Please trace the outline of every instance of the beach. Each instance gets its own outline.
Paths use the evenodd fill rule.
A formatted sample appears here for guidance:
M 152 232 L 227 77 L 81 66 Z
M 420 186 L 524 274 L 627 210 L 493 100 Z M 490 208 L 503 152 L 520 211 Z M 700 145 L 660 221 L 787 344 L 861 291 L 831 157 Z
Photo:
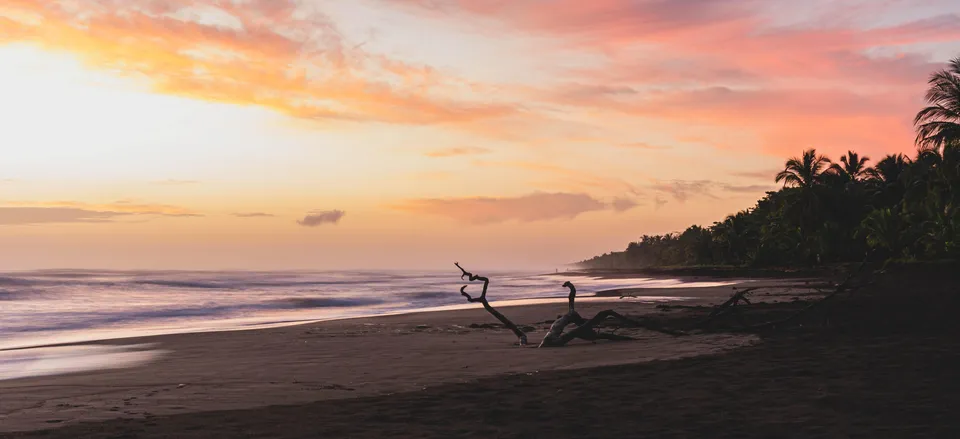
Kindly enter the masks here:
M 149 363 L 129 368 L 0 381 L 0 437 L 144 437 L 273 437 L 284 438 L 331 437 L 864 437 L 958 437 L 951 407 L 960 406 L 960 384 L 951 378 L 960 362 L 960 340 L 953 329 L 933 328 L 889 332 L 860 324 L 838 332 L 792 333 L 769 337 L 718 332 L 677 337 L 638 329 L 620 331 L 638 339 L 630 342 L 574 342 L 565 348 L 535 349 L 550 321 L 565 311 L 565 302 L 500 308 L 518 324 L 532 326 L 530 347 L 518 347 L 511 332 L 489 325 L 496 322 L 480 308 L 342 320 L 258 330 L 196 333 L 105 341 L 94 345 L 136 345 L 166 352 Z M 584 299 L 577 307 L 586 316 L 609 307 L 630 315 L 671 314 L 653 302 L 612 298 Z M 702 297 L 668 305 L 692 306 L 714 303 L 730 294 L 730 286 L 700 291 Z M 801 293 L 803 282 L 781 283 L 782 298 Z
M 137 350 L 157 353 L 155 359 L 138 367 L 0 381 L 0 431 L 26 430 L 119 418 L 137 419 L 201 411 L 241 409 L 275 405 L 420 391 L 443 384 L 469 382 L 483 377 L 596 367 L 706 354 L 748 345 L 755 341 L 755 337 L 714 334 L 681 338 L 645 331 L 632 331 L 639 341 L 626 343 L 576 343 L 564 349 L 535 349 L 549 324 L 541 323 L 565 311 L 565 303 L 502 307 L 518 324 L 535 326 L 529 337 L 533 346 L 519 348 L 512 333 L 502 328 L 470 328 L 497 323 L 482 308 L 353 319 L 267 329 L 170 335 L 95 342 L 84 346 L 135 346 Z M 610 307 L 636 314 L 653 311 L 653 303 L 612 299 L 594 302 L 584 297 L 579 305 L 585 316 Z

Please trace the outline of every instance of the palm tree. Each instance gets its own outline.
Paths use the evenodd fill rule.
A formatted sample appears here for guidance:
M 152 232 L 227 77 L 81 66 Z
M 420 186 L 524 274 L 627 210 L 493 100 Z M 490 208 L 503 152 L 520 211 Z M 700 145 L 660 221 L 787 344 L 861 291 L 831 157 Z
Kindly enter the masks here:
M 785 164 L 785 169 L 776 175 L 775 180 L 778 183 L 783 181 L 785 186 L 792 185 L 803 188 L 811 188 L 822 181 L 823 168 L 831 163 L 829 159 L 821 155 L 817 155 L 815 149 L 810 149 L 803 152 L 801 157 L 794 157 L 788 160 Z
M 871 212 L 863 221 L 859 232 L 865 235 L 869 247 L 876 249 L 885 249 L 893 255 L 899 255 L 903 247 L 903 226 L 898 212 L 889 208 L 883 208 Z
M 888 184 L 892 184 L 898 181 L 900 177 L 907 169 L 911 162 L 909 158 L 902 154 L 891 154 L 886 156 L 881 160 L 872 168 L 866 169 L 863 173 L 870 179 Z
M 838 175 L 844 176 L 847 181 L 857 181 L 866 175 L 868 171 L 866 164 L 870 159 L 869 157 L 860 157 L 859 154 L 853 151 L 848 151 L 847 154 L 841 157 L 842 166 L 839 164 L 832 164 L 829 169 L 830 170 Z
M 946 144 L 960 141 L 960 56 L 950 61 L 948 67 L 932 74 L 928 82 L 929 86 L 925 99 L 929 105 L 917 114 L 914 121 L 917 131 L 916 144 L 923 150 L 938 150 Z
M 783 180 L 785 188 L 789 184 L 797 188 L 783 190 L 788 193 L 784 210 L 784 217 L 798 226 L 802 240 L 801 250 L 809 254 L 813 254 L 810 243 L 812 235 L 824 224 L 821 220 L 824 208 L 823 193 L 824 168 L 831 163 L 830 159 L 816 153 L 816 149 L 810 149 L 803 152 L 802 156 L 789 159 L 786 163 L 784 170 L 776 175 L 775 181 L 779 183 Z

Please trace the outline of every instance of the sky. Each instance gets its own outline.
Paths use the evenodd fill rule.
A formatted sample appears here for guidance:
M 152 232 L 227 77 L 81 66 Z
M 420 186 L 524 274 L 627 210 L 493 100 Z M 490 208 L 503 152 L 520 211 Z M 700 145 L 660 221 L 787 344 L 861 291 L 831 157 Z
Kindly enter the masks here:
M 927 76 L 960 53 L 960 3 L 952 0 L 589 0 L 2 0 L 0 14 L 0 271 L 48 268 L 169 269 L 453 269 L 454 260 L 474 269 L 551 269 L 625 246 L 642 235 L 680 231 L 692 224 L 706 225 L 751 206 L 768 190 L 786 158 L 812 147 L 834 158 L 851 149 L 876 159 L 890 153 L 914 151 L 912 117 L 922 107 Z

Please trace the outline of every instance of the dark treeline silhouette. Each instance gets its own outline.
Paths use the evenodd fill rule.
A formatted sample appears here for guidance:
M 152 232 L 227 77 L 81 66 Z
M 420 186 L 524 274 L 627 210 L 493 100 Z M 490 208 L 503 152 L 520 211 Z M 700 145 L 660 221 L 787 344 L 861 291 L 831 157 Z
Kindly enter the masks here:
M 785 184 L 781 190 L 767 193 L 754 207 L 734 214 L 708 227 L 692 226 L 681 233 L 642 236 L 640 240 L 629 244 L 625 251 L 610 253 L 580 262 L 586 268 L 639 268 L 661 266 L 718 265 L 745 266 L 801 266 L 860 261 L 870 254 L 871 258 L 913 260 L 960 259 L 960 60 L 958 56 L 945 69 L 932 74 L 925 98 L 929 106 L 921 110 L 915 118 L 917 152 L 912 158 L 902 154 L 888 155 L 869 166 L 871 159 L 850 151 L 836 163 L 812 149 L 786 161 L 784 169 L 773 178 Z

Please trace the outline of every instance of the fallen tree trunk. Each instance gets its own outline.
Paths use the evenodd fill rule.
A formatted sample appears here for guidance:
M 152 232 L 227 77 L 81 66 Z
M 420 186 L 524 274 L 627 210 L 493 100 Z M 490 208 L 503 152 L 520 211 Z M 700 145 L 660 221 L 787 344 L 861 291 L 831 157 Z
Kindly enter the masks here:
M 454 264 L 462 271 L 461 279 L 466 277 L 470 281 L 483 281 L 483 289 L 480 296 L 476 298 L 471 297 L 466 291 L 467 286 L 465 285 L 460 289 L 461 294 L 471 303 L 481 303 L 485 310 L 492 315 L 506 327 L 512 331 L 518 338 L 518 343 L 521 347 L 527 345 L 527 335 L 519 327 L 490 305 L 486 298 L 486 294 L 489 286 L 489 278 L 472 274 L 461 267 L 458 262 Z

